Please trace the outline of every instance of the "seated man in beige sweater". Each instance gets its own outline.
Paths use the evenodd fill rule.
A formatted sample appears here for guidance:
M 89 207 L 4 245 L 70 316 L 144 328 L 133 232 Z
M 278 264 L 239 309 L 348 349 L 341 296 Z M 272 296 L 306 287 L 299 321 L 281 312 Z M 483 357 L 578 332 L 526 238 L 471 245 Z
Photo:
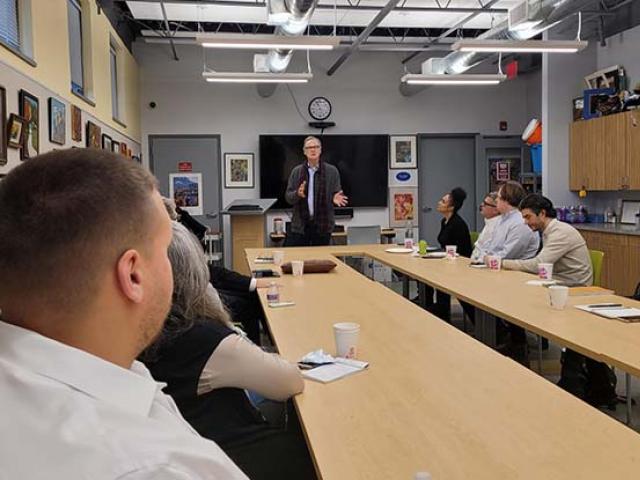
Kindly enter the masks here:
M 540 194 L 530 194 L 522 200 L 519 208 L 526 223 L 532 230 L 542 232 L 542 248 L 534 258 L 522 260 L 503 260 L 503 268 L 537 273 L 539 263 L 553 263 L 553 278 L 565 284 L 572 286 L 590 286 L 593 281 L 593 272 L 589 252 L 584 239 L 574 227 L 556 219 L 556 212 L 551 201 Z M 606 364 L 597 362 L 569 349 L 563 353 L 561 378 L 558 385 L 573 394 L 596 406 L 604 405 L 614 409 L 617 402 L 614 375 Z
M 504 259 L 502 264 L 505 269 L 519 270 L 534 273 L 538 273 L 538 263 L 554 263 L 553 277 L 564 284 L 572 286 L 588 286 L 592 284 L 593 274 L 589 253 L 585 241 L 579 232 L 571 225 L 556 220 L 556 212 L 550 200 L 538 194 L 530 194 L 523 199 L 519 207 L 526 224 L 534 231 L 542 232 L 542 248 L 535 257 L 529 259 L 517 260 Z

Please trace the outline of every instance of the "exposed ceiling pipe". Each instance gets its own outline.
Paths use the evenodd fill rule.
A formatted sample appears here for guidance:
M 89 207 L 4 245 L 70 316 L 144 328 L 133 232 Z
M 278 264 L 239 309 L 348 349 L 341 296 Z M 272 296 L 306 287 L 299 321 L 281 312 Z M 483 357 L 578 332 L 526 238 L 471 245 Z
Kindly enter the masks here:
M 275 31 L 275 35 L 294 36 L 299 36 L 303 34 L 308 25 L 318 0 L 270 0 L 269 5 L 270 11 L 278 11 L 286 14 L 286 21 L 278 26 Z M 266 64 L 269 70 L 274 73 L 282 73 L 286 70 L 291 60 L 293 54 L 293 50 L 287 49 L 271 49 L 267 55 Z M 275 91 L 277 84 L 259 84 L 257 88 L 259 95 L 266 98 L 272 95 Z
M 509 23 L 505 20 L 494 28 L 476 37 L 480 39 L 511 40 L 523 40 L 530 39 L 558 24 L 587 5 L 592 4 L 593 0 L 528 0 L 532 11 L 537 12 L 529 19 L 538 23 L 533 27 L 522 30 L 509 29 Z M 442 59 L 441 67 L 442 71 L 433 73 L 452 74 L 457 74 L 465 72 L 493 55 L 492 53 L 465 52 L 453 52 Z M 411 96 L 425 89 L 427 87 L 411 85 L 400 83 L 400 92 L 405 96 Z

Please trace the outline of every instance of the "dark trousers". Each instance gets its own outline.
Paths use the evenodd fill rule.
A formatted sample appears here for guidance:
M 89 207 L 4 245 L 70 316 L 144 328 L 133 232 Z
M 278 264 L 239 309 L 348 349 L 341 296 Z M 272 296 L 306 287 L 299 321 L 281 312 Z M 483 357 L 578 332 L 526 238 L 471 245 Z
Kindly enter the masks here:
M 425 289 L 426 303 L 425 308 L 431 313 L 448 322 L 451 322 L 451 299 L 450 295 L 439 291 L 435 291 L 436 297 L 435 304 L 433 300 L 434 290 L 431 286 L 425 285 Z M 475 323 L 475 307 L 465 302 L 460 302 L 464 312 L 468 316 L 472 323 Z
M 284 247 L 308 246 L 326 246 L 330 244 L 331 236 L 331 232 L 325 233 L 319 232 L 315 223 L 311 222 L 306 224 L 303 234 L 292 232 L 288 232 L 286 237 Z
M 241 324 L 249 339 L 257 345 L 261 345 L 260 338 L 260 328 L 259 323 L 263 321 L 264 315 L 256 292 L 241 292 L 233 290 L 218 290 L 221 299 L 226 308 L 228 309 L 233 321 Z

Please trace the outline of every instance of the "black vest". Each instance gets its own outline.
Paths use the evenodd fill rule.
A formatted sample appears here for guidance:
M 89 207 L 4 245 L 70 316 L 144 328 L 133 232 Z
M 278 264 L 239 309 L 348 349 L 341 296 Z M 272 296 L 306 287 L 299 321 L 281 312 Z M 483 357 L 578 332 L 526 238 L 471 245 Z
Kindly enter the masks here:
M 144 360 L 152 375 L 156 380 L 168 384 L 163 390 L 173 398 L 183 416 L 202 436 L 213 440 L 222 447 L 228 447 L 239 441 L 243 442 L 254 438 L 269 427 L 263 417 L 250 402 L 244 390 L 237 388 L 220 388 L 201 395 L 197 395 L 197 387 L 200 376 L 207 361 L 223 339 L 236 333 L 227 327 L 210 321 L 195 324 L 191 329 L 175 338 L 164 341 L 150 360 Z

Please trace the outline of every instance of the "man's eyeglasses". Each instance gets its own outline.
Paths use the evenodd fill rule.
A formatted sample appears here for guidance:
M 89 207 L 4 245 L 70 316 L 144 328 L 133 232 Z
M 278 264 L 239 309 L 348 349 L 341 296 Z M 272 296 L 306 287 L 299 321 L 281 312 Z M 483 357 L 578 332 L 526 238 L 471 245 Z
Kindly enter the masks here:
M 483 201 L 480 206 L 479 208 L 480 210 L 484 207 L 489 207 L 496 208 L 497 206 L 497 205 L 489 203 Z
M 304 149 L 305 150 L 319 149 L 322 147 L 318 145 L 314 145 L 312 146 L 305 146 Z

